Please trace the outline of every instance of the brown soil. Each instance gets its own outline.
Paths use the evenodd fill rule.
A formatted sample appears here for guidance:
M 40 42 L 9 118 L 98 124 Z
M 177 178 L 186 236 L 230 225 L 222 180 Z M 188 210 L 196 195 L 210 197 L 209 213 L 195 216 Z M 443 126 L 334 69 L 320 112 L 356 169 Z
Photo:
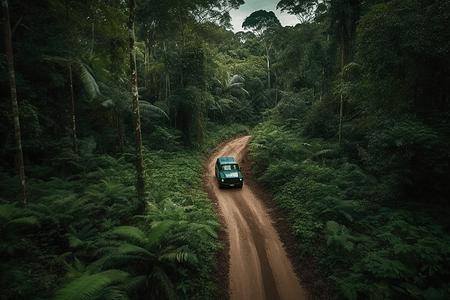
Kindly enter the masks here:
M 228 140 L 217 147 L 205 160 L 203 175 L 204 189 L 215 205 L 221 225 L 219 232 L 219 239 L 225 247 L 218 254 L 216 258 L 218 268 L 215 280 L 218 289 L 215 299 L 229 300 L 264 299 L 299 299 L 332 299 L 332 289 L 328 283 L 314 273 L 315 268 L 313 259 L 298 259 L 300 255 L 297 246 L 299 242 L 292 234 L 292 228 L 284 213 L 276 210 L 272 197 L 254 178 L 252 167 L 248 152 L 248 136 L 242 136 Z M 219 189 L 214 175 L 214 165 L 217 157 L 233 156 L 243 169 L 244 185 L 242 189 Z

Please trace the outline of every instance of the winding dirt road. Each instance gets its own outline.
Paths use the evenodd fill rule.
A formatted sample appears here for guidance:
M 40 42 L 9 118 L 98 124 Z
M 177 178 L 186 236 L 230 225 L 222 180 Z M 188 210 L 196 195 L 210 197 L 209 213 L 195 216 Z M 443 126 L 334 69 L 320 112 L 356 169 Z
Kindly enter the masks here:
M 231 299 L 238 300 L 274 300 L 278 299 L 293 300 L 307 299 L 306 293 L 300 284 L 271 219 L 268 210 L 256 195 L 258 194 L 251 186 L 247 185 L 245 176 L 250 165 L 243 162 L 247 149 L 249 136 L 242 136 L 221 144 L 209 157 L 204 164 L 204 174 L 203 179 L 205 188 L 211 200 L 218 206 L 217 210 L 224 230 L 223 234 L 227 235 L 229 247 L 224 250 L 224 255 L 229 255 L 229 270 L 222 270 L 225 272 L 229 271 L 229 277 L 228 288 Z M 231 156 L 243 167 L 244 185 L 242 189 L 219 189 L 215 178 L 214 165 L 217 158 Z

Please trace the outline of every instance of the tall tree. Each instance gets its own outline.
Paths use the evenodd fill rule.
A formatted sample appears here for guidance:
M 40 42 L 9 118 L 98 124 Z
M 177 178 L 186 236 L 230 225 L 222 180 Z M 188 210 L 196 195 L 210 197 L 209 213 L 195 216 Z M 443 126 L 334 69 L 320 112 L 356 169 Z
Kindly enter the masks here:
M 341 72 L 343 72 L 345 67 L 351 62 L 353 54 L 353 46 L 356 34 L 356 26 L 361 14 L 361 0 L 339 0 L 337 1 L 332 1 L 330 6 L 331 22 L 331 26 L 335 33 L 336 37 L 339 37 L 341 42 Z M 344 99 L 341 92 L 340 101 L 339 144 L 341 144 L 343 139 L 344 104 Z
M 316 16 L 329 15 L 330 21 L 330 30 L 333 32 L 335 39 L 340 41 L 341 47 L 341 73 L 347 64 L 351 61 L 353 54 L 353 46 L 356 34 L 356 25 L 361 15 L 362 5 L 362 0 L 337 0 L 333 1 L 321 0 L 281 0 L 276 7 L 291 14 L 309 14 L 313 11 Z M 340 100 L 339 135 L 339 143 L 342 143 L 343 137 L 344 103 L 343 95 L 341 93 Z
M 273 11 L 268 12 L 264 10 L 258 10 L 249 15 L 244 21 L 242 25 L 243 29 L 251 29 L 255 31 L 263 40 L 265 51 L 265 56 L 267 63 L 267 70 L 268 90 L 271 86 L 270 75 L 271 60 L 270 62 L 270 51 L 272 47 L 272 43 L 271 39 L 267 36 L 263 37 L 263 34 L 270 28 L 281 27 L 281 24 L 279 20 L 276 16 Z
M 319 17 L 326 12 L 331 0 L 280 0 L 276 7 L 282 11 L 286 11 L 291 14 L 295 14 L 301 23 L 308 23 L 313 21 L 314 19 Z
M 251 29 L 255 31 L 260 36 L 267 28 L 275 26 L 281 26 L 280 22 L 276 16 L 273 11 L 258 10 L 250 14 L 244 21 L 242 25 L 243 29 Z
M 12 104 L 14 121 L 15 135 L 16 144 L 17 150 L 17 158 L 18 162 L 20 183 L 23 205 L 26 206 L 27 202 L 26 194 L 25 177 L 24 164 L 22 148 L 21 132 L 20 127 L 19 112 L 19 108 L 17 98 L 17 92 L 15 78 L 14 64 L 12 47 L 11 34 L 8 0 L 2 0 L 2 7 L 4 19 L 3 21 L 4 27 L 5 44 L 7 60 L 8 72 L 10 87 Z
M 78 153 L 77 135 L 76 132 L 76 115 L 75 102 L 73 86 L 73 82 L 72 65 L 70 62 L 68 65 L 69 76 L 70 94 L 71 119 L 72 133 L 72 138 L 74 150 L 75 153 Z M 69 5 L 68 1 L 65 2 L 66 12 L 66 22 L 67 26 L 70 26 L 71 21 L 70 23 Z
M 139 98 L 137 80 L 136 55 L 134 26 L 136 17 L 136 0 L 130 0 L 130 11 L 128 27 L 129 31 L 130 56 L 131 78 L 131 89 L 133 100 L 132 118 L 135 135 L 136 164 L 137 178 L 137 193 L 142 202 L 142 211 L 145 207 L 144 198 L 145 193 L 144 170 L 144 166 L 142 150 L 142 142 L 140 121 L 139 102 Z

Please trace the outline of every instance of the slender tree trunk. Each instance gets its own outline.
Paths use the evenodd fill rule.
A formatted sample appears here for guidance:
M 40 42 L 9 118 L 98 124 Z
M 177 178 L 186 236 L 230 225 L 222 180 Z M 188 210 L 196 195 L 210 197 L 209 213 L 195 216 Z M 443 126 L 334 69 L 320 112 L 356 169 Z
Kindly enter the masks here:
M 137 75 L 136 60 L 135 39 L 134 30 L 134 26 L 136 15 L 136 0 L 130 0 L 129 30 L 130 55 L 131 77 L 133 102 L 133 106 L 132 115 L 135 134 L 136 163 L 137 177 L 137 190 L 138 196 L 142 202 L 142 208 L 144 211 L 145 205 L 144 200 L 145 192 L 144 171 L 144 167 L 142 149 L 142 141 L 141 134 L 140 117 L 138 95 Z
M 123 117 L 121 112 L 117 112 L 117 126 L 119 133 L 119 145 L 118 149 L 120 153 L 123 153 L 124 149 L 124 130 Z
M 72 66 L 72 62 L 71 60 L 68 64 L 69 74 L 70 96 L 71 116 L 72 134 L 73 148 L 75 153 L 78 153 L 77 137 L 76 132 L 76 122 L 75 107 L 75 103 L 73 87 L 73 79 Z M 67 26 L 70 26 L 69 2 L 69 1 L 70 0 L 65 0 L 66 14 L 66 22 Z
M 265 58 L 266 58 L 267 62 L 268 86 L 269 91 L 271 87 L 270 76 L 270 48 L 272 47 L 267 45 L 267 40 L 266 42 L 265 40 L 264 45 L 266 52 Z
M 148 44 L 148 40 L 146 40 L 144 44 L 145 49 L 144 50 L 144 83 L 144 87 L 148 88 L 148 77 L 147 77 L 149 65 L 149 55 Z
M 267 74 L 268 78 L 268 88 L 269 90 L 271 86 L 270 77 L 270 59 L 268 53 L 265 57 L 267 61 L 267 72 L 268 76 Z
M 24 164 L 22 148 L 20 125 L 19 114 L 19 110 L 17 98 L 17 94 L 15 78 L 13 55 L 12 47 L 11 34 L 10 22 L 9 15 L 9 9 L 7 0 L 2 0 L 2 7 L 4 19 L 3 21 L 4 27 L 5 44 L 7 60 L 8 74 L 10 86 L 14 120 L 15 136 L 17 152 L 17 157 L 18 161 L 20 182 L 23 205 L 26 206 L 27 202 L 26 193 L 25 179 Z
M 78 153 L 77 137 L 76 132 L 76 126 L 75 107 L 75 103 L 73 87 L 73 84 L 72 67 L 70 62 L 68 67 L 69 69 L 70 89 L 71 108 L 72 120 L 72 136 L 74 151 L 76 153 Z
M 343 137 L 343 116 L 344 104 L 342 92 L 341 91 L 340 100 L 340 106 L 339 127 L 339 145 L 343 144 L 342 143 Z M 341 54 L 341 72 L 343 72 L 344 68 L 347 63 L 346 58 L 346 43 L 344 35 L 344 27 L 342 27 Z
M 340 99 L 340 105 L 339 126 L 339 145 L 343 144 L 342 143 L 343 135 L 343 96 L 341 92 Z
M 91 43 L 90 56 L 92 57 L 94 53 L 93 50 L 94 50 L 95 38 L 95 26 L 93 17 L 92 16 L 92 21 L 91 30 L 92 38 Z M 92 11 L 92 7 L 91 5 L 91 9 Z

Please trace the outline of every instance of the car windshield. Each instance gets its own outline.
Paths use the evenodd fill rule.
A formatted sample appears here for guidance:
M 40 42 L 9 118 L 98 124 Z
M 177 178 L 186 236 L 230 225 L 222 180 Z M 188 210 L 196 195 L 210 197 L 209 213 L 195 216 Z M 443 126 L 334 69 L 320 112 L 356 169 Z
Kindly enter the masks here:
M 223 165 L 222 169 L 225 171 L 237 170 L 238 168 L 236 164 L 232 164 L 230 165 Z

